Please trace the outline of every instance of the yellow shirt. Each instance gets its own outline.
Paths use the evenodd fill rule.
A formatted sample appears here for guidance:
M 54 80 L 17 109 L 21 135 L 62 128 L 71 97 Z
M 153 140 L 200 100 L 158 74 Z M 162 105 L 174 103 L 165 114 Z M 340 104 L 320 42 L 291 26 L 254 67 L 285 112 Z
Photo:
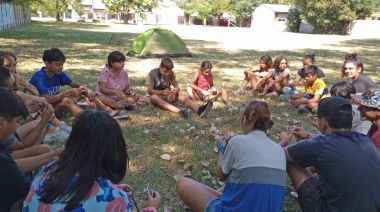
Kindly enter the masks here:
M 311 95 L 312 96 L 317 95 L 321 95 L 321 99 L 327 97 L 331 96 L 330 95 L 328 91 L 328 89 L 325 83 L 321 79 L 317 78 L 316 79 L 312 85 L 311 86 L 307 83 L 302 87 L 301 92 L 303 93 L 307 93 Z

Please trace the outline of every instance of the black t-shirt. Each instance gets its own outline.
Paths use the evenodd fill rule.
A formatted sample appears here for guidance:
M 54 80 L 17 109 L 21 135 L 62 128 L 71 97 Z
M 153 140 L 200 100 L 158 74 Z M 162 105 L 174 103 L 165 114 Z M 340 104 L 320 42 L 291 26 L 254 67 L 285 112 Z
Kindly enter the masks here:
M 9 211 L 13 203 L 14 203 L 26 197 L 29 191 L 30 186 L 30 182 L 26 175 L 21 171 L 7 150 L 5 150 L 4 145 L 0 143 L 0 212 L 5 211 Z
M 303 79 L 305 79 L 306 75 L 305 74 L 305 70 L 306 69 L 302 68 L 296 73 Z M 317 74 L 318 78 L 326 77 L 325 76 L 324 72 L 320 69 L 318 67 L 317 71 L 319 72 Z
M 360 74 L 357 78 L 357 79 L 353 81 L 353 84 L 356 90 L 356 93 L 363 93 L 371 89 L 376 88 L 377 88 L 377 86 L 368 76 L 364 74 Z
M 380 152 L 368 136 L 352 131 L 338 131 L 322 136 L 318 136 L 312 139 L 302 141 L 292 146 L 288 147 L 289 154 L 294 161 L 304 167 L 315 166 L 319 179 L 319 186 L 322 192 L 323 200 L 317 203 L 317 207 L 324 211 L 380 211 Z

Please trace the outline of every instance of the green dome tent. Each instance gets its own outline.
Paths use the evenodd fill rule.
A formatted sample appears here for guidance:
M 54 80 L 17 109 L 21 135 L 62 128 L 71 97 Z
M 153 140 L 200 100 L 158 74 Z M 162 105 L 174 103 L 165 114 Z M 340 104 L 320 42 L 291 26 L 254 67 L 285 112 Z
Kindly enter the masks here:
M 144 32 L 137 37 L 133 43 L 131 48 L 127 54 L 128 56 L 140 58 L 151 58 L 174 57 L 192 57 L 186 46 L 180 37 L 170 30 L 161 28 L 153 28 Z

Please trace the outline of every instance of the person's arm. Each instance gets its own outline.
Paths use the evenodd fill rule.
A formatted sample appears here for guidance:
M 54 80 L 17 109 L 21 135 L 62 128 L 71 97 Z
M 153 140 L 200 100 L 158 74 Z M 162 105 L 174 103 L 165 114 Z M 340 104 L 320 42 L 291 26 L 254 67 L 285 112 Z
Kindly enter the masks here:
M 152 88 L 154 87 L 150 86 L 147 86 L 149 96 L 150 95 L 154 95 L 152 94 L 161 95 L 169 95 L 170 93 L 171 92 L 167 89 L 163 90 L 156 90 Z
M 179 92 L 180 90 L 180 88 L 176 79 L 176 77 L 173 71 L 171 71 L 170 80 L 173 86 L 172 93 L 176 93 L 175 94 Z
M 225 174 L 222 169 L 222 158 L 223 160 L 226 144 L 226 142 L 222 141 L 216 141 L 215 144 L 218 149 L 218 155 L 216 169 L 218 178 L 223 181 L 227 180 L 229 176 L 229 174 Z
M 254 75 L 259 77 L 263 77 L 267 75 L 269 73 L 267 72 L 255 72 Z
M 289 73 L 284 71 L 284 73 L 278 78 L 273 81 L 273 84 L 282 82 L 282 81 L 288 77 Z
M 68 85 L 72 88 L 79 88 L 83 86 L 73 81 L 69 84 Z
M 54 104 L 60 101 L 65 97 L 78 97 L 82 95 L 82 94 L 86 92 L 84 88 L 71 88 L 73 89 L 69 89 L 64 92 L 60 93 L 57 94 L 52 96 L 48 96 L 48 94 L 43 94 L 39 96 L 44 97 L 48 100 L 48 103 L 53 104 Z
M 32 94 L 35 95 L 39 96 L 39 93 L 36 87 L 28 82 L 28 81 L 23 78 L 19 75 L 14 75 L 16 78 L 17 84 L 19 85 L 20 89 L 20 91 L 23 91 L 25 89 Z
M 290 87 L 296 87 L 298 85 L 302 78 L 301 76 L 297 74 L 297 75 L 293 83 L 290 83 Z
M 107 96 L 110 95 L 115 95 L 120 98 L 124 96 L 126 95 L 122 92 L 122 91 L 114 89 L 111 89 L 107 88 L 107 86 L 105 82 L 99 82 L 99 88 L 101 93 Z
M 18 166 L 22 172 L 27 173 L 32 171 L 43 166 L 48 164 L 54 160 L 60 159 L 59 158 L 61 154 L 64 149 L 63 148 L 59 148 L 52 151 L 51 152 L 36 156 L 27 158 L 16 159 L 15 161 Z

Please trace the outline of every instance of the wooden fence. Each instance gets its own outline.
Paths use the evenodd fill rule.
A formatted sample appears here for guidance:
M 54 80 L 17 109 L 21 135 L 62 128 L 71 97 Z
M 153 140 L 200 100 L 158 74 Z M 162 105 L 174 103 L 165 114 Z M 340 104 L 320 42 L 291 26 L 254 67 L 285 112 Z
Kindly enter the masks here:
M 16 5 L 5 3 L 0 3 L 0 31 L 20 25 L 31 21 L 31 12 L 29 7 L 25 6 Z

